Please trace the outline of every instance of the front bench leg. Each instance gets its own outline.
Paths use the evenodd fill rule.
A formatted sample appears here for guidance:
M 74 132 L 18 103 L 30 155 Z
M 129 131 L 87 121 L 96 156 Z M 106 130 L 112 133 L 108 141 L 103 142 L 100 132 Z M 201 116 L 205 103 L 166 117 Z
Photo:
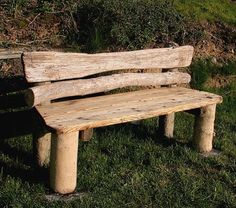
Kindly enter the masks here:
M 52 139 L 51 146 L 50 169 L 50 185 L 53 190 L 61 194 L 66 194 L 71 193 L 75 190 L 77 182 L 77 161 L 78 145 L 79 141 L 78 136 L 79 138 L 79 132 L 77 131 L 78 132 L 63 133 L 53 134 Z
M 216 104 L 212 104 L 201 108 L 199 113 L 195 117 L 194 132 L 193 143 L 197 151 L 204 153 L 205 152 L 209 152 L 212 150 L 212 146 L 214 133 L 214 122 L 215 118 Z

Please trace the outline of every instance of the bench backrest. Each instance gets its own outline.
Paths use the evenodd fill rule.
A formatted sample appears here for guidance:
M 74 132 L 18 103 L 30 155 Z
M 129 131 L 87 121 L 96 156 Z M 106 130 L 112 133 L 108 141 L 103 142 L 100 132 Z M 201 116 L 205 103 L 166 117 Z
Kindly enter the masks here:
M 96 54 L 74 53 L 52 52 L 29 52 L 23 53 L 23 60 L 25 76 L 28 82 L 40 84 L 41 83 L 47 83 L 49 84 L 32 87 L 27 94 L 27 98 L 29 105 L 33 106 L 49 100 L 70 96 L 91 94 L 129 86 L 165 85 L 187 83 L 190 81 L 190 76 L 185 73 L 174 72 L 160 73 L 131 73 L 115 74 L 107 76 L 102 76 L 95 78 L 90 78 L 86 79 L 85 77 L 105 72 L 129 69 L 153 69 L 157 68 L 162 69 L 168 69 L 185 67 L 190 65 L 193 55 L 193 46 L 183 46 L 176 48 L 169 48 L 151 49 L 123 52 L 101 53 Z

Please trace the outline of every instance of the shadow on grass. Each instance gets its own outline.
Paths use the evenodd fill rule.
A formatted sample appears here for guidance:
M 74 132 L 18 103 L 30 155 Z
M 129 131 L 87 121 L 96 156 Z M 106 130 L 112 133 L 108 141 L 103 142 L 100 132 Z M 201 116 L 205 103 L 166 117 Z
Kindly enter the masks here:
M 35 159 L 33 155 L 33 143 L 31 138 L 30 138 L 33 131 L 35 127 L 33 125 L 35 121 L 34 117 L 37 117 L 36 113 L 33 109 L 29 110 L 20 112 L 13 112 L 0 114 L 1 131 L 0 134 L 0 150 L 1 154 L 0 159 L 0 168 L 3 168 L 3 172 L 5 176 L 8 175 L 19 178 L 30 183 L 43 183 L 48 187 L 48 170 L 45 168 L 38 168 L 35 163 Z M 26 148 L 22 148 L 26 145 L 28 150 L 23 150 Z M 13 140 L 14 145 L 11 144 Z M 19 144 L 16 147 L 15 144 Z M 25 138 L 28 137 L 26 141 Z M 25 141 L 27 144 L 24 144 Z M 27 140 L 31 139 L 31 141 Z
M 98 138 L 103 137 L 104 131 L 109 131 L 109 134 L 116 134 L 120 131 L 125 132 L 132 132 L 133 136 L 132 139 L 134 139 L 138 141 L 147 141 L 151 139 L 157 145 L 159 145 L 163 147 L 166 147 L 178 145 L 185 147 L 192 148 L 192 146 L 191 142 L 185 143 L 187 142 L 182 142 L 184 138 L 179 138 L 174 136 L 174 138 L 168 138 L 162 135 L 161 134 L 157 124 L 155 128 L 154 126 L 154 131 L 152 131 L 148 130 L 146 126 L 142 125 L 142 121 L 141 123 L 137 124 L 128 123 L 118 124 L 107 127 L 103 127 L 96 129 L 96 133 Z
M 35 164 L 35 160 L 33 156 L 33 143 L 30 137 L 36 128 L 35 123 L 40 120 L 39 116 L 35 110 L 27 108 L 23 94 L 21 91 L 28 87 L 23 78 L 21 77 L 14 77 L 12 78 L 8 78 L 0 79 L 0 122 L 1 126 L 0 137 L 0 169 L 3 174 L 3 178 L 9 175 L 13 177 L 19 178 L 32 184 L 39 183 L 43 183 L 48 187 L 48 170 L 43 168 L 38 168 Z

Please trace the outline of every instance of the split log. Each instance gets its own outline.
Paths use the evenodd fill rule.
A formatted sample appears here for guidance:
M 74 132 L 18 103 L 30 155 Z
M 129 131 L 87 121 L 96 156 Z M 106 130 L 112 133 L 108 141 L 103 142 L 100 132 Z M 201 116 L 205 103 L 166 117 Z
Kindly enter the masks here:
M 90 141 L 93 135 L 93 129 L 91 128 L 92 129 L 82 130 L 80 131 L 79 136 L 79 140 L 82 141 Z
M 52 145 L 50 161 L 50 185 L 53 190 L 61 194 L 67 194 L 72 192 L 75 190 L 77 182 L 77 165 L 78 143 L 78 137 L 79 132 L 77 131 L 73 132 L 64 134 L 53 134 L 52 141 Z
M 193 55 L 193 46 L 183 46 L 176 48 L 168 48 L 148 49 L 136 51 L 123 52 L 103 53 L 96 54 L 74 53 L 52 52 L 27 52 L 23 54 L 24 67 L 26 78 L 28 82 L 38 82 L 62 80 L 85 77 L 91 75 L 111 71 L 127 69 L 166 68 L 177 68 L 190 66 Z
M 174 125 L 175 117 L 175 113 L 169 113 L 171 114 L 164 115 L 159 117 L 159 133 L 161 137 L 163 136 L 170 139 L 174 137 Z M 177 68 L 176 68 L 172 69 L 168 69 L 169 72 L 176 72 L 177 74 L 178 70 Z M 174 84 L 170 85 L 168 86 L 170 87 L 175 87 L 178 85 L 172 85 Z
M 47 131 L 45 127 L 39 128 L 36 127 L 35 129 L 36 129 L 34 133 L 33 131 L 33 138 L 36 150 L 35 148 L 35 150 L 34 155 L 37 161 L 36 161 L 38 166 L 41 167 L 45 166 L 45 167 L 49 165 L 50 159 L 51 141 L 51 133 L 48 131 Z M 44 82 L 42 83 L 36 83 L 33 85 L 37 87 L 42 86 L 47 86 L 52 82 Z M 50 103 L 50 100 L 48 100 L 41 103 L 41 104 L 45 105 Z M 34 125 L 38 125 L 40 124 L 36 124 Z
M 0 60 L 3 59 L 12 59 L 21 58 L 21 56 L 23 52 L 21 51 L 13 51 L 7 50 L 3 49 L 5 50 L 0 50 Z
M 152 86 L 161 85 L 165 85 L 185 83 L 189 83 L 191 78 L 189 74 L 185 73 L 176 72 L 174 73 L 168 72 L 166 73 L 131 73 L 117 74 L 95 78 L 90 79 L 66 81 L 60 82 L 56 82 L 49 85 L 46 85 L 34 87 L 26 91 L 26 101 L 29 106 L 34 106 L 46 101 L 60 98 L 65 97 L 80 95 L 86 95 L 91 94 L 108 91 L 115 89 L 120 88 L 131 86 L 147 86 L 154 85 Z
M 215 113 L 216 109 L 216 104 L 212 104 L 214 105 L 209 105 L 200 109 L 200 113 L 199 115 L 195 117 L 194 134 L 193 143 L 197 151 L 198 151 L 202 153 L 206 152 L 210 152 L 212 149 L 213 144 L 214 128 Z

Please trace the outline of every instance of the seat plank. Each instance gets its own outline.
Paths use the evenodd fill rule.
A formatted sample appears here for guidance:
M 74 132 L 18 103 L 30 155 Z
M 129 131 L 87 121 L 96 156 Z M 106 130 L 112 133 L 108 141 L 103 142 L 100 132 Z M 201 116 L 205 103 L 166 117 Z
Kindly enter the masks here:
M 36 108 L 50 128 L 54 129 L 59 132 L 63 133 L 110 125 L 148 118 L 168 114 L 174 112 L 184 111 L 222 102 L 222 97 L 214 94 L 185 88 L 175 87 L 177 88 L 170 88 L 152 89 L 123 93 L 112 95 L 101 96 L 92 98 L 88 98 L 70 101 L 66 101 L 49 104 L 51 105 L 36 106 Z
M 192 46 L 184 46 L 176 48 L 165 48 L 149 49 L 134 51 L 91 54 L 81 53 L 68 53 L 47 51 L 41 52 L 25 52 L 23 55 L 24 69 L 27 81 L 30 82 L 40 82 L 61 80 L 85 77 L 91 75 L 103 72 L 127 69 L 166 68 L 176 68 L 189 66 L 191 62 L 194 50 Z

